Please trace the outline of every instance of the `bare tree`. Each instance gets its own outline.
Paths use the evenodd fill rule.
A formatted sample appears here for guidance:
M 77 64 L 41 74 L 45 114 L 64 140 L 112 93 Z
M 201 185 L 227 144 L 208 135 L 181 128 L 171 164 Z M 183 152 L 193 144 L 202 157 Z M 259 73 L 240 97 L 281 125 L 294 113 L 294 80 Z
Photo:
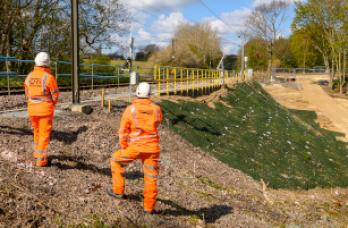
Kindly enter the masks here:
M 269 71 L 271 71 L 272 66 L 273 50 L 273 46 L 274 42 L 281 34 L 281 28 L 284 23 L 286 16 L 286 10 L 289 5 L 288 1 L 278 0 L 274 0 L 269 3 L 265 3 L 257 6 L 255 8 L 247 19 L 245 24 L 246 30 L 243 32 L 251 38 L 260 38 L 268 42 L 268 48 L 270 56 L 269 65 Z
M 179 26 L 173 38 L 174 41 L 174 45 L 170 45 L 164 49 L 160 51 L 151 57 L 150 61 L 159 62 L 162 64 L 169 64 L 177 66 L 194 67 L 215 67 L 218 63 L 222 56 L 222 53 L 220 45 L 220 41 L 217 35 L 216 31 L 213 30 L 210 25 L 206 24 L 200 24 L 194 25 L 184 24 Z
M 49 51 L 54 57 L 63 56 L 68 56 L 70 52 L 70 0 L 3 0 L 0 5 L 0 14 L 2 18 L 0 21 L 0 55 L 15 55 L 24 58 L 31 58 L 35 52 L 42 50 Z M 111 44 L 110 37 L 113 33 L 121 34 L 127 31 L 128 27 L 124 26 L 128 21 L 127 12 L 120 3 L 120 0 L 80 0 L 80 18 L 81 48 L 84 50 L 96 49 L 102 47 L 106 48 Z

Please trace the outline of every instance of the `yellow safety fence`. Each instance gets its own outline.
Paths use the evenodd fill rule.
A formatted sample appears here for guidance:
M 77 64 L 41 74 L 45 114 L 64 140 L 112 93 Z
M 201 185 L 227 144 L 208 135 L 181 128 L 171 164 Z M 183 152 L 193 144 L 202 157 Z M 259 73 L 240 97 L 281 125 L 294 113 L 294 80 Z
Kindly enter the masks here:
M 206 69 L 188 68 L 154 65 L 153 78 L 156 83 L 157 81 L 157 95 L 166 94 L 168 97 L 172 92 L 175 96 L 180 93 L 180 95 L 189 95 L 191 91 L 191 95 L 201 94 L 205 94 L 220 88 L 224 81 L 231 76 L 228 71 L 224 71 L 212 69 Z

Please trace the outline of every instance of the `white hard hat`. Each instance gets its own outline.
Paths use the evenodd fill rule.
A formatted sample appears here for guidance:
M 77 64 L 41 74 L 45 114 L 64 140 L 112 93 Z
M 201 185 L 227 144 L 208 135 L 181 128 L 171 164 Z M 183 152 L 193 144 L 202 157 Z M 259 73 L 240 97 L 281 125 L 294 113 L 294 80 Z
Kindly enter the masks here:
M 46 66 L 46 67 L 50 66 L 50 58 L 48 53 L 44 52 L 41 52 L 37 54 L 35 58 L 35 65 L 38 66 Z
M 139 98 L 149 98 L 151 93 L 151 88 L 149 83 L 145 82 L 141 82 L 138 86 L 136 92 L 136 96 Z

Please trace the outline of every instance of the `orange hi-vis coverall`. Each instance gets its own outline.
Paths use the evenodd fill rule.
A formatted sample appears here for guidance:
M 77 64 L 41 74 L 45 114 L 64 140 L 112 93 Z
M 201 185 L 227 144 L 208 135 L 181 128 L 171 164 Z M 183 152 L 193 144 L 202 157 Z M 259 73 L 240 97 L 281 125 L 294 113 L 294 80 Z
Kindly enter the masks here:
M 36 160 L 36 166 L 42 167 L 48 165 L 47 153 L 47 149 L 50 142 L 50 137 L 52 129 L 52 125 L 55 106 L 58 101 L 59 94 L 59 90 L 56 81 L 49 68 L 41 67 L 35 67 L 33 71 L 28 75 L 25 81 L 25 90 L 27 99 L 28 107 L 28 113 L 31 120 L 34 133 L 34 151 L 33 155 Z
M 158 190 L 157 189 L 157 180 L 159 173 L 159 166 L 160 150 L 158 128 L 162 120 L 162 112 L 160 107 L 155 104 L 149 99 L 135 99 L 130 106 L 128 106 L 122 116 L 119 132 L 119 143 L 122 149 L 114 153 L 111 159 L 112 183 L 112 189 L 115 194 L 122 195 L 124 194 L 125 182 L 124 176 L 125 168 L 129 163 L 137 159 L 141 159 L 143 164 L 144 178 L 144 210 L 151 213 L 155 207 Z

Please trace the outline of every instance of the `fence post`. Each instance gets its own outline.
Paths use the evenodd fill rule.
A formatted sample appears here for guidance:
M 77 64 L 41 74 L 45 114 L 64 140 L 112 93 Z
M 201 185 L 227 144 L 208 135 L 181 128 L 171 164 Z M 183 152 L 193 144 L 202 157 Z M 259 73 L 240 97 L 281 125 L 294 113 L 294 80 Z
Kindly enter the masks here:
M 204 72 L 204 94 L 206 94 L 207 90 L 207 68 Z
M 191 72 L 192 72 L 192 85 L 193 97 L 195 94 L 195 71 L 193 68 Z
M 177 93 L 176 89 L 177 91 L 177 72 L 176 68 L 173 69 L 174 77 L 174 95 L 178 94 Z
M 94 65 L 92 62 L 91 68 L 92 82 L 91 80 L 92 94 L 94 91 Z
M 169 67 L 166 67 L 166 95 L 169 96 Z
M 161 96 L 161 68 L 162 67 L 158 66 L 158 78 L 157 76 L 158 82 L 158 89 L 157 87 L 158 96 Z
M 188 96 L 189 90 L 189 69 L 186 69 L 186 96 Z
M 118 65 L 117 67 L 117 77 L 118 75 L 117 79 L 118 79 L 117 89 L 119 89 L 120 81 L 120 69 Z
M 9 56 L 7 55 L 5 64 L 6 64 L 7 79 L 8 94 L 9 96 L 11 95 L 10 86 L 9 70 L 9 62 L 8 60 Z
M 183 68 L 180 68 L 180 83 L 181 97 L 183 94 Z
M 58 58 L 55 62 L 55 73 L 57 84 L 58 82 Z
M 153 78 L 154 81 L 156 81 L 157 65 L 154 65 Z
M 204 93 L 204 69 L 201 69 L 201 91 L 203 95 Z

